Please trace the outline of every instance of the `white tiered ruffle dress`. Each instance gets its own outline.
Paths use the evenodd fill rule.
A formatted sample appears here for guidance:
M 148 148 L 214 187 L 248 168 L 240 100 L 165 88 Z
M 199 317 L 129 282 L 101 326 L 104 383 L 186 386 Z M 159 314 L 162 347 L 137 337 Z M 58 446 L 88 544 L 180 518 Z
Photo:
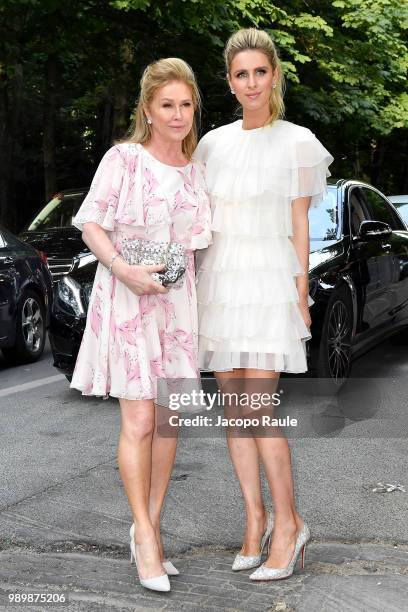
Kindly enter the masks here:
M 207 185 L 211 199 L 213 243 L 206 251 L 201 252 L 198 260 L 197 289 L 199 316 L 199 366 L 203 369 L 218 371 L 229 371 L 235 368 L 249 368 L 297 373 L 307 371 L 305 343 L 311 337 L 299 310 L 296 276 L 303 273 L 292 239 L 292 202 L 295 198 L 311 196 L 311 206 L 317 206 L 326 192 L 326 177 L 331 175 L 327 167 L 334 159 L 309 129 L 278 119 L 271 126 L 249 130 L 242 129 L 242 121 L 237 121 L 207 133 L 199 143 L 195 157 L 205 163 Z

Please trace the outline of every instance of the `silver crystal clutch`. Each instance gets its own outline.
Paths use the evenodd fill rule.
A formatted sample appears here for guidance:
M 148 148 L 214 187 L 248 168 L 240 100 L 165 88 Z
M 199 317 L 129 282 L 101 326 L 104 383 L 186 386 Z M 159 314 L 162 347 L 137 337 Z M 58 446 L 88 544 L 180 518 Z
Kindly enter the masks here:
M 171 284 L 175 284 L 182 277 L 186 270 L 187 258 L 184 246 L 176 242 L 169 242 L 151 241 L 143 239 L 124 239 L 121 246 L 121 255 L 126 262 L 132 265 L 160 265 L 164 264 L 165 268 L 163 272 L 156 272 L 151 274 L 152 278 L 164 286 Z

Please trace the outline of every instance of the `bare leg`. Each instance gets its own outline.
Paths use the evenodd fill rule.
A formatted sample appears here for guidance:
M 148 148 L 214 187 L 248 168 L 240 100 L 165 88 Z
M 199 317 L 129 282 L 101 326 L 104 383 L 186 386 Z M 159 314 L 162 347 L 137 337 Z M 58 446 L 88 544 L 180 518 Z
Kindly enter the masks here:
M 121 415 L 121 427 L 118 452 L 118 461 L 121 478 L 127 495 L 135 526 L 135 537 L 137 562 L 141 577 L 145 579 L 159 576 L 164 573 L 160 560 L 160 556 L 154 529 L 149 514 L 149 504 L 152 458 L 152 438 L 154 426 L 154 406 L 152 400 L 130 400 L 120 399 Z
M 243 543 L 240 554 L 250 556 L 259 554 L 261 536 L 265 529 L 266 515 L 261 490 L 259 456 L 257 446 L 250 434 L 246 437 L 239 436 L 232 427 L 226 427 L 227 441 L 230 455 L 243 495 L 247 520 Z M 237 369 L 232 372 L 215 372 L 216 378 L 220 389 L 225 393 L 239 393 L 241 384 L 244 379 L 244 370 Z M 233 405 L 224 405 L 224 413 L 227 418 L 236 417 L 238 408 Z
M 303 522 L 296 509 L 294 497 L 290 450 L 288 442 L 281 431 L 271 431 L 269 436 L 267 431 L 264 436 L 254 437 L 262 462 L 270 489 L 275 511 L 273 532 L 267 566 L 276 568 L 286 566 L 293 553 L 297 533 L 302 526 Z M 271 379 L 271 386 L 268 392 L 275 393 L 280 374 L 276 372 L 257 370 L 246 370 L 245 377 L 247 382 L 246 393 L 254 393 L 265 390 L 265 383 L 267 379 Z M 262 384 L 258 383 L 256 379 L 263 379 Z
M 161 513 L 166 493 L 173 467 L 176 453 L 177 445 L 178 428 L 173 426 L 171 430 L 173 437 L 162 437 L 158 431 L 158 426 L 168 423 L 169 414 L 169 410 L 155 405 L 155 427 L 153 436 L 152 451 L 152 463 L 149 508 L 150 518 L 155 530 L 161 561 L 165 559 L 160 531 L 160 521 Z M 175 417 L 172 412 L 171 416 Z

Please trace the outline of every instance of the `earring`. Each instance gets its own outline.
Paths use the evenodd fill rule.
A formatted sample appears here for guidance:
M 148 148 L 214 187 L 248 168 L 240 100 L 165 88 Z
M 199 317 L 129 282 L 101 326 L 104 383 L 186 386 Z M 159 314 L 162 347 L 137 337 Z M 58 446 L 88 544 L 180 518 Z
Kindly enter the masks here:
M 232 88 L 231 90 L 231 94 L 235 94 L 235 92 Z
M 152 120 L 149 118 L 147 118 L 147 122 L 150 126 L 152 124 Z
M 276 87 L 276 83 L 275 84 L 274 82 L 272 86 L 274 90 Z

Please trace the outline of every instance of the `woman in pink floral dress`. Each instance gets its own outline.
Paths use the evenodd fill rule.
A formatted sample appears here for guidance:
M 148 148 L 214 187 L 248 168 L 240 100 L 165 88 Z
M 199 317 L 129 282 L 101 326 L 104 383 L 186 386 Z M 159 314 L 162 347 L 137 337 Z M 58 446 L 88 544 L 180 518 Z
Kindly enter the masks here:
M 175 456 L 177 437 L 160 437 L 157 433 L 157 413 L 155 407 L 158 379 L 192 379 L 197 377 L 197 310 L 195 286 L 194 250 L 207 247 L 210 241 L 210 211 L 201 164 L 190 160 L 196 144 L 195 112 L 199 105 L 199 94 L 193 73 L 186 63 L 176 58 L 168 58 L 148 65 L 142 78 L 134 129 L 129 139 L 111 148 L 104 156 L 94 177 L 91 188 L 74 221 L 83 232 L 83 239 L 99 260 L 89 307 L 87 322 L 71 385 L 86 395 L 111 396 L 119 398 L 121 413 L 121 427 L 118 455 L 119 468 L 134 520 L 131 530 L 131 549 L 137 565 L 141 584 L 155 590 L 170 590 L 168 575 L 178 573 L 172 564 L 164 559 L 160 533 L 160 515 Z M 156 241 L 175 241 L 184 245 L 188 255 L 188 266 L 181 286 L 166 289 L 152 278 L 151 273 L 164 269 L 159 266 L 130 266 L 120 256 L 123 239 L 141 238 Z

